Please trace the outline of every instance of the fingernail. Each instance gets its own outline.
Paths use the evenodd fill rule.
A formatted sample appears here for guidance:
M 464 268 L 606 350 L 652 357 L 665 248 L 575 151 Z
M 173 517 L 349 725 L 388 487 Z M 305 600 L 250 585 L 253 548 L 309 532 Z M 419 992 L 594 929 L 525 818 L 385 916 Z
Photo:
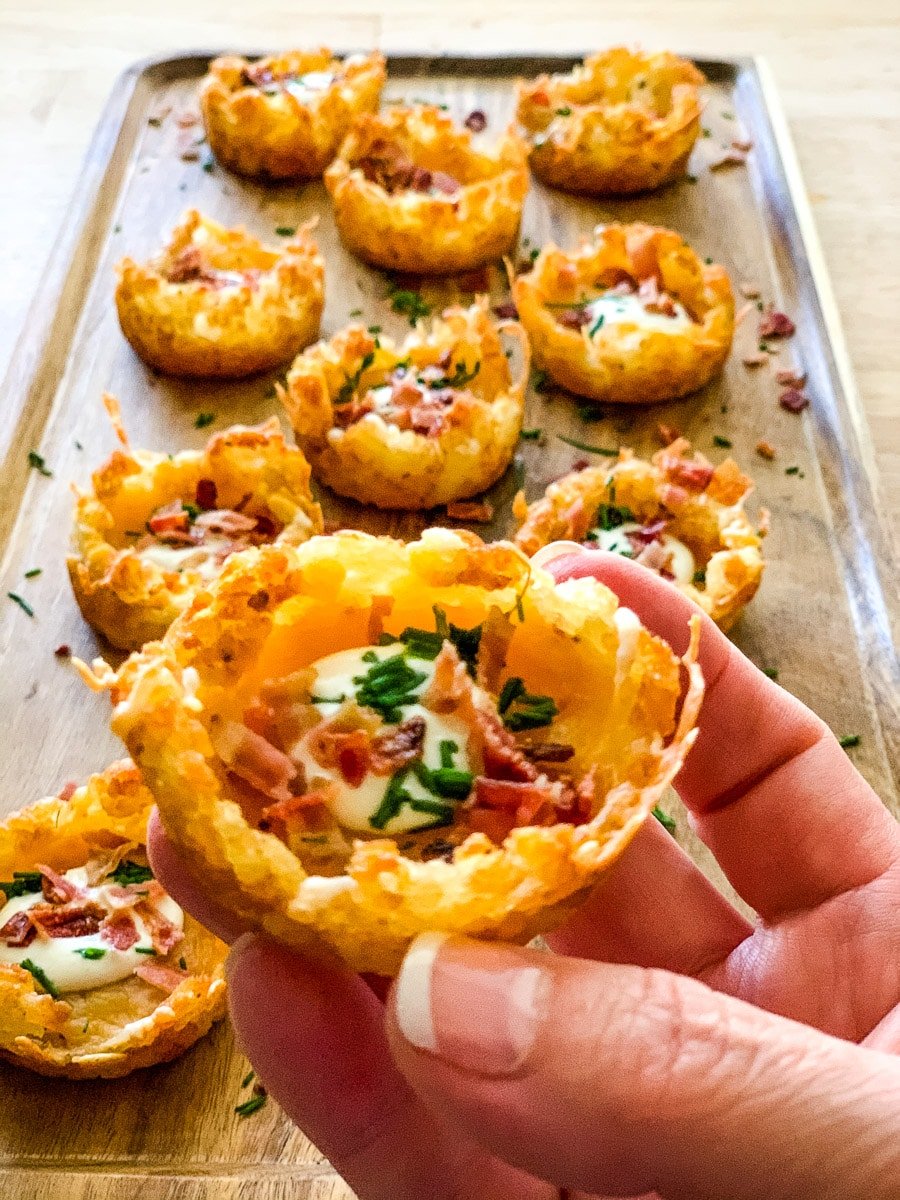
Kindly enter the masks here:
M 558 540 L 538 549 L 531 558 L 531 562 L 538 567 L 546 568 L 548 564 L 556 559 L 576 553 L 583 553 L 585 548 L 581 544 L 568 540 Z
M 535 956 L 519 949 L 439 934 L 423 934 L 414 940 L 402 965 L 395 989 L 395 1014 L 400 1031 L 412 1045 L 432 1053 L 460 1069 L 483 1075 L 508 1075 L 523 1067 L 533 1048 L 546 1010 L 552 981 L 549 972 L 533 961 Z

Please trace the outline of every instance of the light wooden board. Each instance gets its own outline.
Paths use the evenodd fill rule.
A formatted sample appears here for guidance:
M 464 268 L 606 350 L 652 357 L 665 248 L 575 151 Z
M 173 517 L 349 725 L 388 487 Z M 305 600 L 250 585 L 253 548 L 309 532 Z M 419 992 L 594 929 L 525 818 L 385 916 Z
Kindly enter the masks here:
M 698 143 L 691 181 L 643 198 L 603 204 L 552 194 L 535 184 L 527 201 L 523 237 L 569 244 L 599 220 L 630 219 L 672 225 L 739 279 L 752 280 L 796 318 L 799 333 L 775 361 L 808 369 L 815 408 L 801 419 L 779 410 L 772 373 L 743 368 L 739 356 L 756 345 L 754 312 L 738 330 L 735 353 L 721 382 L 689 400 L 583 423 L 562 394 L 530 394 L 526 424 L 547 430 L 546 445 L 524 444 L 515 465 L 492 493 L 498 515 L 487 536 L 511 531 L 508 502 L 521 482 L 531 498 L 582 455 L 552 435 L 560 432 L 604 447 L 632 444 L 641 454 L 654 451 L 659 421 L 681 427 L 715 461 L 726 453 L 712 445 L 715 434 L 733 441 L 735 457 L 758 479 L 758 499 L 773 512 L 762 592 L 734 635 L 760 665 L 779 667 L 781 682 L 814 707 L 838 733 L 860 733 L 856 762 L 897 812 L 898 725 L 889 622 L 897 619 L 883 585 L 896 579 L 869 483 L 870 450 L 784 128 L 751 62 L 716 66 L 705 121 L 711 136 Z M 269 376 L 236 385 L 186 384 L 153 376 L 135 358 L 118 331 L 112 302 L 113 264 L 122 254 L 149 255 L 188 203 L 274 240 L 274 229 L 319 214 L 319 241 L 327 260 L 326 336 L 341 326 L 354 308 L 395 335 L 408 328 L 388 307 L 385 277 L 357 263 L 339 246 L 322 186 L 262 188 L 177 157 L 175 116 L 191 106 L 201 59 L 177 59 L 131 73 L 118 88 L 103 124 L 5 395 L 1 448 L 7 501 L 0 514 L 4 551 L 2 590 L 23 593 L 36 609 L 33 621 L 9 602 L 0 608 L 1 701 L 6 718 L 0 738 L 0 805 L 5 811 L 102 766 L 121 750 L 106 729 L 107 701 L 89 694 L 52 650 L 63 642 L 88 659 L 101 648 L 81 621 L 69 592 L 63 564 L 70 526 L 69 479 L 84 481 L 114 443 L 98 398 L 107 387 L 118 395 L 134 443 L 168 450 L 203 442 L 193 422 L 200 411 L 216 412 L 215 428 L 265 417 L 274 409 Z M 115 1083 L 53 1084 L 4 1068 L 0 1074 L 9 1100 L 0 1117 L 0 1195 L 91 1197 L 142 1195 L 338 1197 L 347 1194 L 309 1143 L 270 1106 L 246 1122 L 233 1115 L 245 1066 L 224 1027 L 179 1062 Z M 459 117 L 479 106 L 495 130 L 510 116 L 512 66 L 395 62 L 387 96 L 444 100 Z M 381 517 L 325 496 L 327 513 L 345 523 L 411 536 L 422 524 L 416 517 Z M 748 167 L 711 174 L 708 159 L 743 130 L 756 141 Z M 54 473 L 50 480 L 27 468 L 27 450 L 40 449 Z M 777 462 L 766 463 L 752 452 L 760 436 L 778 446 Z M 459 295 L 459 288 L 426 288 L 435 301 Z M 712 869 L 701 848 L 685 839 L 700 861 Z M 44 571 L 37 580 L 23 580 L 34 566 Z

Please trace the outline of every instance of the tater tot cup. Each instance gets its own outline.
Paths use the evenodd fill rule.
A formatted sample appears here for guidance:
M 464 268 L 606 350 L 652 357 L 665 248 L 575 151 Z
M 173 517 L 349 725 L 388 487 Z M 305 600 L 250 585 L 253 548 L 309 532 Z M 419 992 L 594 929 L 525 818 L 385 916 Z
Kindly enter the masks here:
M 251 61 L 234 55 L 213 59 L 200 87 L 200 105 L 209 145 L 219 162 L 236 173 L 253 178 L 277 180 L 318 178 L 331 162 L 355 115 L 376 110 L 386 74 L 384 57 L 379 53 L 352 56 L 341 61 L 324 48 L 313 51 L 296 51 Z
M 115 299 L 121 330 L 137 354 L 150 366 L 172 376 L 210 378 L 240 378 L 279 366 L 318 336 L 324 301 L 324 263 L 312 236 L 314 222 L 302 227 L 282 247 L 268 247 L 241 228 L 229 229 L 190 209 L 173 231 L 169 243 L 150 261 L 141 264 L 126 256 L 118 265 Z
M 75 1079 L 112 1078 L 177 1057 L 204 1035 L 225 1012 L 224 945 L 186 914 L 182 939 L 172 953 L 181 978 L 172 991 L 161 990 L 137 975 L 85 991 L 68 991 L 54 999 L 31 972 L 12 962 L 0 962 L 0 1056 L 44 1075 Z M 67 800 L 54 796 L 29 805 L 0 822 L 0 879 L 9 880 L 15 872 L 34 872 L 38 863 L 63 872 L 123 850 L 143 856 L 147 820 L 153 801 L 133 763 L 124 760 L 93 776 Z
M 645 54 L 618 47 L 589 57 L 568 74 L 546 75 L 518 83 L 518 118 L 531 141 L 531 167 L 540 180 L 559 189 L 592 195 L 624 195 L 655 189 L 682 176 L 699 131 L 702 105 L 698 89 L 705 83 L 704 75 L 689 62 L 670 53 Z
M 304 953 L 344 961 L 357 970 L 394 975 L 412 938 L 426 929 L 522 943 L 560 922 L 626 846 L 679 769 L 693 740 L 703 683 L 696 662 L 699 623 L 684 662 L 617 603 L 614 594 L 592 578 L 558 584 L 507 542 L 486 545 L 473 535 L 432 528 L 412 545 L 351 531 L 313 540 L 296 549 L 264 548 L 233 559 L 212 591 L 201 594 L 161 641 L 133 656 L 116 675 L 97 662 L 97 686 L 111 687 L 114 728 L 136 755 L 171 839 L 202 871 L 211 895 L 243 921 Z M 455 629 L 482 626 L 476 678 L 493 695 L 509 673 L 552 699 L 559 713 L 548 736 L 570 743 L 569 769 L 589 810 L 583 820 L 517 826 L 498 844 L 483 832 L 472 832 L 445 857 L 414 861 L 389 836 L 359 837 L 349 847 L 341 873 L 327 877 L 309 874 L 284 840 L 258 827 L 258 812 L 218 758 L 213 742 L 266 680 L 302 671 L 321 656 L 398 637 L 408 626 L 435 627 L 435 605 Z M 687 666 L 687 691 L 679 684 L 682 665 Z M 505 632 L 498 640 L 489 631 L 499 624 Z
M 576 251 L 564 251 L 551 244 L 543 247 L 531 271 L 512 280 L 512 294 L 522 323 L 531 341 L 535 362 L 561 387 L 592 400 L 626 404 L 654 403 L 675 399 L 697 391 L 720 371 L 730 351 L 734 329 L 734 298 L 726 271 L 717 264 L 704 263 L 678 233 L 659 227 L 636 224 L 600 226 Z M 627 319 L 591 321 L 591 303 L 624 290 L 623 300 L 637 306 Z
M 468 129 L 457 127 L 445 111 L 424 107 L 394 107 L 386 114 L 357 117 L 333 164 L 325 172 L 325 184 L 333 200 L 335 220 L 343 241 L 354 254 L 373 266 L 420 275 L 442 275 L 468 271 L 494 262 L 511 250 L 517 237 L 528 180 L 526 144 L 514 130 L 507 130 L 493 146 L 482 146 Z

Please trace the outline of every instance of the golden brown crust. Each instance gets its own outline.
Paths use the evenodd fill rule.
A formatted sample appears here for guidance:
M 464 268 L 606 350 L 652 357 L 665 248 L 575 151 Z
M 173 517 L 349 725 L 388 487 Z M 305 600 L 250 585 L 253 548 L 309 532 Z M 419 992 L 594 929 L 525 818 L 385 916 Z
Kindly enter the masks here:
M 511 322 L 496 324 L 488 314 L 487 301 L 483 299 L 468 309 L 452 308 L 426 326 L 423 322 L 399 349 L 388 338 L 371 334 L 362 325 L 353 325 L 302 353 L 294 363 L 280 395 L 299 443 L 312 464 L 316 478 L 340 494 L 384 508 L 427 508 L 473 496 L 493 484 L 508 466 L 516 446 L 522 422 L 529 353 L 521 326 Z M 396 427 L 372 412 L 342 429 L 338 414 L 355 400 L 337 401 L 347 380 L 357 379 L 355 397 L 380 384 L 400 361 L 408 359 L 416 369 L 435 364 L 443 357 L 454 364 L 478 365 L 478 374 L 460 393 L 437 437 Z M 524 359 L 518 380 L 514 382 L 501 338 L 503 332 L 519 337 Z M 360 374 L 362 363 L 371 356 L 370 365 Z
M 225 1012 L 224 945 L 186 915 L 183 940 L 175 947 L 173 966 L 183 958 L 188 976 L 168 995 L 135 976 L 91 991 L 66 993 L 57 1001 L 41 990 L 32 974 L 16 964 L 0 963 L 0 1056 L 43 1074 L 78 1079 L 117 1076 L 176 1057 L 202 1036 Z M 62 872 L 124 844 L 139 847 L 146 837 L 146 823 L 153 801 L 133 763 L 124 760 L 93 776 L 68 801 L 52 796 L 21 809 L 0 823 L 0 878 L 9 878 L 13 871 L 32 871 L 39 862 Z
M 200 105 L 209 144 L 218 161 L 240 175 L 273 179 L 318 178 L 335 155 L 354 115 L 376 110 L 386 75 L 384 56 L 377 52 L 337 60 L 326 47 L 312 51 L 295 51 L 250 62 L 232 55 L 213 60 L 200 86 Z M 267 73 L 275 79 L 301 76 L 311 72 L 334 75 L 331 85 L 302 99 L 278 84 L 259 87 L 248 81 L 248 69 L 263 81 Z
M 701 388 L 720 370 L 730 350 L 734 327 L 734 299 L 726 271 L 718 264 L 704 264 L 678 233 L 659 227 L 633 224 L 597 226 L 592 240 L 586 240 L 579 249 L 568 253 L 551 244 L 543 248 L 531 271 L 512 281 L 512 291 L 521 321 L 530 336 L 536 365 L 547 371 L 556 383 L 572 392 L 600 402 L 647 403 L 676 399 Z M 596 293 L 601 282 L 608 287 L 625 278 L 639 285 L 648 280 L 687 310 L 692 322 L 674 333 L 623 324 L 608 324 L 591 333 L 588 327 L 568 328 L 558 321 L 560 307 Z
M 283 526 L 276 540 L 294 544 L 322 531 L 322 511 L 313 500 L 309 489 L 310 468 L 301 451 L 286 445 L 276 417 L 256 428 L 236 426 L 212 436 L 203 451 L 186 451 L 173 455 L 132 449 L 126 444 L 92 475 L 92 492 L 76 492 L 73 553 L 66 559 L 71 583 L 83 617 L 115 647 L 130 650 L 161 636 L 205 579 L 195 570 L 171 571 L 143 558 L 134 548 L 130 531 L 143 531 L 152 512 L 177 499 L 192 501 L 200 480 L 213 480 L 221 505 L 231 508 L 250 495 L 249 510 L 266 510 Z M 116 403 L 108 398 L 117 422 Z
M 335 219 L 342 238 L 353 253 L 374 266 L 417 274 L 447 274 L 467 271 L 494 262 L 510 251 L 516 239 L 528 185 L 527 146 L 513 129 L 507 130 L 492 149 L 478 149 L 469 130 L 457 127 L 448 115 L 435 107 L 394 107 L 386 114 L 357 117 L 333 164 L 325 172 L 325 184 L 333 199 Z M 386 146 L 428 172 L 443 172 L 462 185 L 451 195 L 437 195 L 406 189 L 390 192 L 364 174 L 359 163 L 384 155 Z
M 647 462 L 635 457 L 631 450 L 622 450 L 617 462 L 572 473 L 551 484 L 543 497 L 527 506 L 520 494 L 515 507 L 522 523 L 514 541 L 529 557 L 553 541 L 568 540 L 582 542 L 595 523 L 600 504 L 627 509 L 642 526 L 664 517 L 667 523 L 665 532 L 685 543 L 693 554 L 702 579 L 676 586 L 724 629 L 728 631 L 759 588 L 764 566 L 761 548 L 767 513 L 763 513 L 758 527 L 752 525 L 743 507 L 754 485 L 730 457 L 713 469 L 701 454 L 691 455 L 689 442 L 680 438 Z
M 597 195 L 629 194 L 656 188 L 682 175 L 699 132 L 702 106 L 698 90 L 706 79 L 691 63 L 670 53 L 647 54 L 617 47 L 591 56 L 569 73 L 518 82 L 518 118 L 532 141 L 531 166 L 537 176 L 551 186 L 575 192 Z
M 702 687 L 696 660 L 698 625 L 687 660 L 691 684 L 677 719 L 680 663 L 668 646 L 636 626 L 633 616 L 617 625 L 615 595 L 593 579 L 557 585 L 508 543 L 486 545 L 473 535 L 432 528 L 411 545 L 350 531 L 313 540 L 294 550 L 266 547 L 232 560 L 211 593 L 202 593 L 162 641 L 131 657 L 115 678 L 102 674 L 116 704 L 112 728 L 134 749 L 173 842 L 202 866 L 217 900 L 251 925 L 304 952 L 345 959 L 353 968 L 392 975 L 415 934 L 432 929 L 522 942 L 556 923 L 629 841 L 681 765 L 692 741 Z M 294 671 L 337 649 L 371 643 L 373 613 L 390 633 L 431 622 L 435 603 L 458 625 L 471 628 L 495 610 L 521 614 L 507 649 L 507 670 L 554 698 L 559 708 L 553 734 L 575 747 L 574 771 L 594 770 L 594 815 L 588 823 L 516 828 L 500 847 L 478 832 L 469 836 L 451 862 L 407 860 L 390 838 L 356 841 L 344 876 L 328 880 L 308 878 L 299 860 L 278 837 L 248 824 L 210 741 L 210 725 L 242 709 L 247 697 L 265 678 Z
M 239 378 L 278 366 L 317 337 L 324 303 L 324 263 L 312 235 L 315 221 L 303 226 L 280 248 L 267 247 L 241 228 L 229 229 L 190 209 L 176 226 L 167 245 L 152 260 L 141 264 L 126 256 L 117 266 L 116 303 L 121 329 L 137 354 L 155 369 L 178 377 Z

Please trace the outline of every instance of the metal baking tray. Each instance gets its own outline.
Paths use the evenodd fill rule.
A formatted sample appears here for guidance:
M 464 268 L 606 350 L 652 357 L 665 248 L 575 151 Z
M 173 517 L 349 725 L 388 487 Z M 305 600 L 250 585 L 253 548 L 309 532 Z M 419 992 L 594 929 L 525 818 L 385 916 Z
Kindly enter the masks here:
M 512 532 L 509 503 L 520 485 L 531 499 L 584 455 L 557 435 L 608 448 L 629 445 L 642 455 L 658 448 L 657 424 L 675 425 L 716 462 L 730 452 L 757 480 L 756 500 L 772 512 L 764 586 L 733 634 L 740 647 L 819 713 L 837 733 L 861 735 L 854 759 L 894 812 L 899 812 L 900 724 L 897 701 L 897 569 L 877 498 L 872 452 L 790 138 L 764 63 L 743 58 L 696 61 L 710 80 L 704 127 L 685 181 L 645 196 L 612 201 L 582 200 L 532 184 L 522 226 L 523 245 L 572 244 L 599 221 L 638 220 L 669 226 L 793 317 L 798 330 L 769 368 L 749 369 L 740 359 L 757 346 L 757 311 L 750 305 L 723 378 L 687 400 L 643 409 L 607 408 L 604 419 L 586 423 L 565 394 L 530 391 L 525 425 L 544 429 L 545 443 L 523 442 L 514 464 L 489 495 L 496 518 L 476 531 L 491 538 Z M 195 88 L 211 54 L 193 52 L 134 65 L 119 79 L 97 129 L 75 194 L 2 390 L 2 592 L 23 595 L 35 616 L 8 600 L 0 604 L 0 712 L 0 811 L 8 811 L 100 768 L 123 751 L 107 730 L 107 700 L 89 693 L 53 650 L 65 643 L 86 660 L 103 650 L 78 615 L 64 569 L 71 520 L 70 480 L 84 482 L 115 444 L 99 398 L 106 389 L 118 396 L 133 444 L 168 450 L 200 445 L 211 432 L 194 427 L 199 412 L 215 412 L 214 431 L 234 421 L 257 422 L 277 409 L 270 375 L 227 385 L 186 382 L 156 377 L 137 360 L 119 332 L 113 304 L 113 265 L 121 255 L 149 256 L 188 205 L 276 240 L 275 230 L 319 214 L 318 238 L 328 266 L 323 336 L 330 336 L 356 310 L 395 335 L 409 330 L 387 301 L 387 277 L 358 263 L 340 245 L 322 184 L 261 187 L 227 174 L 202 152 L 186 162 L 177 115 L 196 108 Z M 181 1198 L 233 1195 L 323 1200 L 351 1195 L 317 1152 L 271 1103 L 247 1121 L 233 1115 L 246 1066 L 224 1025 L 179 1061 L 114 1082 L 68 1084 L 0 1065 L 5 1101 L 0 1112 L 0 1193 L 26 1200 L 59 1196 Z M 497 130 L 512 116 L 514 77 L 570 68 L 575 56 L 483 57 L 391 56 L 385 99 L 425 99 L 443 103 L 460 119 L 477 107 Z M 335 522 L 408 537 L 439 517 L 382 514 L 324 495 L 325 515 Z M 800 365 L 807 373 L 811 407 L 800 417 L 779 409 L 773 370 Z M 753 139 L 746 165 L 711 172 L 709 164 L 732 140 Z M 431 302 L 464 298 L 483 281 L 464 280 L 425 289 Z M 711 863 L 679 818 L 679 837 L 713 875 Z M 759 438 L 777 446 L 777 459 L 766 462 L 753 451 Z M 43 456 L 50 478 L 28 466 L 31 449 Z M 493 270 L 488 281 L 499 296 L 501 273 Z

